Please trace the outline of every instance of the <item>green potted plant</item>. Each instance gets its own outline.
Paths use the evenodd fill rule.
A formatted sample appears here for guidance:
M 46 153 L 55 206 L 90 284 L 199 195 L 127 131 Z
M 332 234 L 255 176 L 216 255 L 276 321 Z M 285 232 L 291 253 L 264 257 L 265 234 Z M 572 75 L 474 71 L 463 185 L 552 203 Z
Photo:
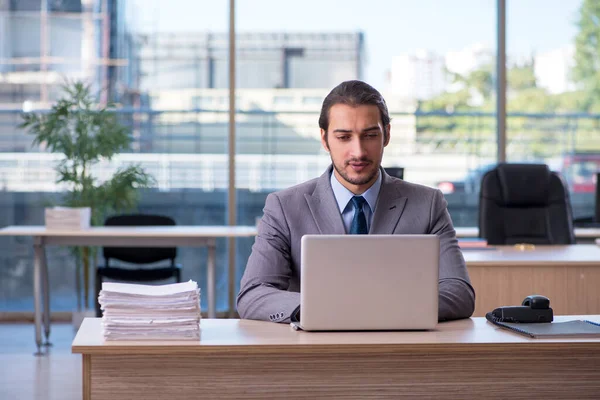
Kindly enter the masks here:
M 138 165 L 132 165 L 119 169 L 108 179 L 102 182 L 93 175 L 93 166 L 104 160 L 111 160 L 116 154 L 128 150 L 132 140 L 129 130 L 119 122 L 113 105 L 101 106 L 97 104 L 89 86 L 80 81 L 66 83 L 63 87 L 65 95 L 46 113 L 29 112 L 23 114 L 23 123 L 19 126 L 35 136 L 33 144 L 42 146 L 52 153 L 58 153 L 64 156 L 56 165 L 57 183 L 66 183 L 68 188 L 62 199 L 62 206 L 71 207 L 89 207 L 91 211 L 91 225 L 101 225 L 108 214 L 130 210 L 137 205 L 138 189 L 152 186 L 155 182 L 153 177 L 147 173 Z M 80 270 L 83 265 L 84 285 L 84 306 L 88 310 L 90 258 L 96 259 L 94 249 L 85 248 L 75 248 L 78 283 L 80 279 Z M 81 295 L 78 284 L 78 304 L 79 312 Z

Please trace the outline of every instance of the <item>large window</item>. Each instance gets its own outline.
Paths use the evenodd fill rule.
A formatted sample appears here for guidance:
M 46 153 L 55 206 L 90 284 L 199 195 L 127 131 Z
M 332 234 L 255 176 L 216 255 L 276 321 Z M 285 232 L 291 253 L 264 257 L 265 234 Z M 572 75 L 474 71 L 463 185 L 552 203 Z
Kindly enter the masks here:
M 50 202 L 60 202 L 64 187 L 56 184 L 53 169 L 58 157 L 31 145 L 31 138 L 18 128 L 22 112 L 46 107 L 61 94 L 60 85 L 64 79 L 84 79 L 97 89 L 106 88 L 108 92 L 99 93 L 98 101 L 114 100 L 122 109 L 118 115 L 134 136 L 133 148 L 110 162 L 102 163 L 94 173 L 101 179 L 117 166 L 132 163 L 140 164 L 157 179 L 157 187 L 141 193 L 139 211 L 171 216 L 181 225 L 222 225 L 226 223 L 228 178 L 227 161 L 227 29 L 228 3 L 222 0 L 206 3 L 182 1 L 161 1 L 125 2 L 99 1 L 87 2 L 85 9 L 50 9 L 44 16 L 40 11 L 40 2 L 32 2 L 26 13 L 11 2 L 8 9 L 0 9 L 0 140 L 1 225 L 40 225 L 44 223 L 43 208 Z M 33 306 L 32 292 L 33 252 L 31 239 L 1 238 L 2 256 L 0 274 L 0 311 L 31 311 Z M 52 311 L 71 311 L 77 308 L 75 263 L 69 249 L 49 247 L 47 251 L 50 276 Z M 178 261 L 184 266 L 182 280 L 195 279 L 202 289 L 202 305 L 206 310 L 206 249 L 179 248 Z M 217 243 L 217 311 L 227 310 L 227 241 Z M 213 86 L 220 88 L 217 94 L 204 92 L 210 87 L 208 78 L 211 67 L 215 71 Z M 40 29 L 46 29 L 49 34 L 40 40 Z M 216 101 L 206 107 L 207 99 Z M 93 307 L 93 293 L 88 302 Z M 64 2 L 66 7 L 76 2 Z M 103 262 L 101 255 L 96 262 Z
M 236 204 L 227 204 L 230 184 L 228 177 L 229 97 L 229 1 L 156 0 L 53 2 L 47 13 L 39 10 L 44 1 L 0 1 L 0 170 L 2 225 L 42 225 L 45 199 L 60 201 L 65 187 L 55 184 L 52 168 L 58 157 L 31 145 L 31 138 L 17 128 L 23 111 L 48 107 L 60 94 L 61 79 L 85 78 L 97 89 L 107 89 L 97 100 L 117 102 L 119 116 L 135 138 L 131 151 L 98 167 L 98 176 L 104 176 L 118 164 L 139 163 L 155 176 L 158 186 L 142 193 L 139 211 L 165 214 L 186 225 L 226 225 L 229 211 L 235 210 L 238 224 L 254 225 L 261 214 L 267 194 L 319 176 L 331 162 L 321 146 L 317 121 L 324 96 L 343 80 L 361 79 L 376 87 L 386 99 L 392 119 L 391 143 L 385 150 L 383 167 L 403 167 L 405 180 L 438 188 L 445 194 L 455 226 L 477 226 L 479 183 L 483 174 L 497 162 L 496 103 L 497 0 L 335 1 L 236 0 L 235 173 Z M 600 111 L 598 82 L 598 9 L 594 0 L 507 0 L 507 161 L 545 162 L 563 174 L 570 189 L 576 218 L 592 216 L 594 176 L 600 168 Z M 32 310 L 32 243 L 26 239 L 1 238 L 2 264 L 0 271 L 0 311 Z M 217 312 L 232 308 L 229 283 L 233 281 L 237 290 L 254 239 L 238 239 L 233 250 L 224 239 L 217 244 Z M 76 307 L 74 262 L 68 249 L 49 249 L 52 310 L 69 311 Z M 206 251 L 180 248 L 179 260 L 184 266 L 183 278 L 197 280 L 203 290 L 202 303 L 206 305 Z M 236 254 L 235 273 L 230 277 L 229 250 Z
M 600 35 L 598 2 L 593 0 L 553 1 L 534 0 L 525 2 L 508 1 L 507 10 L 507 159 L 511 162 L 543 162 L 563 175 L 570 191 L 575 219 L 589 219 L 593 214 L 596 173 L 600 171 L 600 133 L 599 124 L 600 100 L 598 89 L 599 68 L 598 61 L 598 46 Z
M 239 38 L 237 68 L 240 103 L 237 118 L 238 201 L 239 223 L 251 223 L 259 216 L 267 194 L 321 175 L 330 161 L 320 142 L 318 118 L 322 100 L 331 89 L 344 80 L 361 79 L 371 84 L 385 96 L 392 119 L 391 141 L 384 154 L 383 167 L 403 167 L 405 180 L 444 189 L 455 225 L 476 225 L 477 196 L 471 184 L 472 172 L 496 160 L 494 67 L 495 63 L 495 1 L 466 0 L 449 2 L 433 1 L 405 2 L 375 1 L 366 6 L 362 1 L 328 2 L 312 0 L 295 3 L 266 0 L 259 1 L 239 0 L 237 4 Z M 251 247 L 242 245 L 239 252 L 237 283 L 243 271 Z M 261 144 L 251 149 L 246 138 Z M 250 77 L 248 71 L 263 71 Z

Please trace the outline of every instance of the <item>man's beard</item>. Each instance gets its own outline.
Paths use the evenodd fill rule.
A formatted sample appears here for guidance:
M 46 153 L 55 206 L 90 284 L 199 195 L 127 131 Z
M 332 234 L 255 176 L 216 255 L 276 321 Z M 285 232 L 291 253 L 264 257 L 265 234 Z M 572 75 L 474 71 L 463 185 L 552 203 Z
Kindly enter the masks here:
M 368 175 L 364 177 L 351 178 L 345 171 L 345 168 L 340 169 L 336 163 L 332 159 L 332 163 L 335 169 L 342 178 L 349 183 L 355 185 L 363 185 L 368 183 L 375 178 L 378 172 L 378 168 L 374 168 L 372 172 Z M 366 159 L 352 159 L 344 162 L 344 167 L 348 166 L 352 162 L 367 162 L 372 165 L 374 163 L 370 160 Z

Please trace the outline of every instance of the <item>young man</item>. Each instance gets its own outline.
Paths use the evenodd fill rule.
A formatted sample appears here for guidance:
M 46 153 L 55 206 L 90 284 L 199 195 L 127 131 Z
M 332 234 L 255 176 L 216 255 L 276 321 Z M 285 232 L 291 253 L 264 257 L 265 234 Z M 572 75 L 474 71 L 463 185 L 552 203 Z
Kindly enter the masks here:
M 324 100 L 319 121 L 322 144 L 331 157 L 332 164 L 321 177 L 267 196 L 264 212 L 242 281 L 237 300 L 238 311 L 242 318 L 280 322 L 296 321 L 299 316 L 300 302 L 300 242 L 304 234 L 437 234 L 440 238 L 439 303 L 439 320 L 466 318 L 472 315 L 474 308 L 474 291 L 470 283 L 463 256 L 459 249 L 451 219 L 447 210 L 447 203 L 439 190 L 406 182 L 389 176 L 380 166 L 384 149 L 390 141 L 390 119 L 385 101 L 379 92 L 362 81 L 346 81 L 334 88 Z

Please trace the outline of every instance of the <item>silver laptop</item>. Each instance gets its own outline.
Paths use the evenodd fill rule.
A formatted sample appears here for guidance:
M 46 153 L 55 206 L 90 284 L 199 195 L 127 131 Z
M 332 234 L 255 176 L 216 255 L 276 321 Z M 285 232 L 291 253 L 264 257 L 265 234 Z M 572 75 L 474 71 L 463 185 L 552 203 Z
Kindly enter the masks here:
M 301 300 L 300 323 L 292 324 L 294 328 L 310 331 L 335 330 L 417 330 L 434 329 L 438 320 L 439 238 L 435 235 L 304 235 L 301 244 Z

